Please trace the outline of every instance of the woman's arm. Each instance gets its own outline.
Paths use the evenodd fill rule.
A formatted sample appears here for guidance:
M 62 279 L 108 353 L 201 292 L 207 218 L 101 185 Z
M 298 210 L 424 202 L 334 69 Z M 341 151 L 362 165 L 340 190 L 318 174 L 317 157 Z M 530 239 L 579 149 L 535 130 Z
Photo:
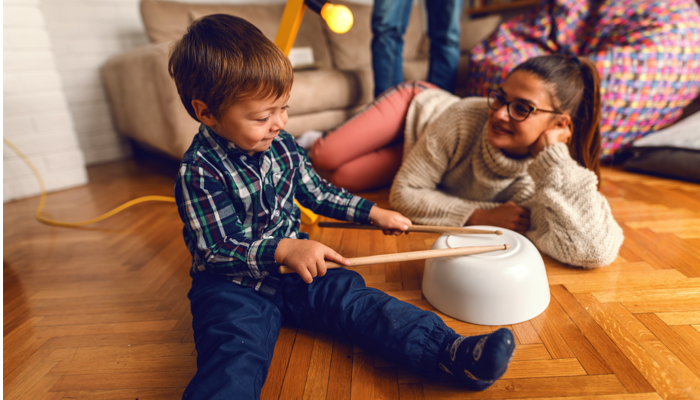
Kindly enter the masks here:
M 531 227 L 526 236 L 541 250 L 561 262 L 586 268 L 602 267 L 611 263 L 615 260 L 624 238 L 622 230 L 613 217 L 609 204 L 605 198 L 597 189 L 597 179 L 595 173 L 577 164 L 570 156 L 566 143 L 557 143 L 546 148 L 540 152 L 527 170 L 535 182 L 535 195 L 522 205 L 530 209 Z
M 391 207 L 418 224 L 449 226 L 464 226 L 475 209 L 489 209 L 497 207 L 499 203 L 480 201 L 474 201 L 450 195 L 439 189 L 439 185 L 443 176 L 453 162 L 453 158 L 463 156 L 458 149 L 467 135 L 478 135 L 477 127 L 470 128 L 456 122 L 458 118 L 449 114 L 453 109 L 443 112 L 448 115 L 429 125 L 411 150 L 405 157 L 391 187 L 390 198 Z

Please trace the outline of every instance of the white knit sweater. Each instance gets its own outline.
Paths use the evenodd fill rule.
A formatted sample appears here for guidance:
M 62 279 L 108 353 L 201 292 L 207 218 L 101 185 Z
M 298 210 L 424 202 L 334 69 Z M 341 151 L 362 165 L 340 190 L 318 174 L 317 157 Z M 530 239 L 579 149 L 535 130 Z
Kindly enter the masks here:
M 390 201 L 392 207 L 418 224 L 450 226 L 463 226 L 475 209 L 492 209 L 510 200 L 530 210 L 531 225 L 526 235 L 540 250 L 563 263 L 589 268 L 608 265 L 615 259 L 624 238 L 621 229 L 612 216 L 609 204 L 597 189 L 597 177 L 593 172 L 580 166 L 570 156 L 566 145 L 561 143 L 548 147 L 535 158 L 510 159 L 486 141 L 488 112 L 486 100 L 482 98 L 459 98 L 441 90 L 431 89 L 417 95 L 411 103 L 406 121 L 404 160 L 391 188 Z

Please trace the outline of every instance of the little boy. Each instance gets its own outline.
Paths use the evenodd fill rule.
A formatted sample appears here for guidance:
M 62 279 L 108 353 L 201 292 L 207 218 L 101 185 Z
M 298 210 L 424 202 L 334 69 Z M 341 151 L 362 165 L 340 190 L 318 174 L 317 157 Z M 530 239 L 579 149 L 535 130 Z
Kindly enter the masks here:
M 484 390 L 504 373 L 515 347 L 511 332 L 503 328 L 491 334 L 465 338 L 456 334 L 437 315 L 398 300 L 366 285 L 358 273 L 341 268 L 326 271 L 325 259 L 347 265 L 349 260 L 299 231 L 300 211 L 293 199 L 314 212 L 337 219 L 378 225 L 387 233 L 401 234 L 411 223 L 407 218 L 335 187 L 317 176 L 303 151 L 283 128 L 287 120 L 287 105 L 294 75 L 287 57 L 255 27 L 241 18 L 218 14 L 196 20 L 173 49 L 168 66 L 188 113 L 202 124 L 182 161 L 174 189 L 179 212 L 184 224 L 183 235 L 192 258 L 190 298 L 198 369 L 182 397 L 189 399 L 259 399 L 282 322 L 343 337 L 390 360 L 431 376 L 441 369 L 455 376 L 471 390 Z M 277 269 L 283 264 L 297 272 L 281 276 Z

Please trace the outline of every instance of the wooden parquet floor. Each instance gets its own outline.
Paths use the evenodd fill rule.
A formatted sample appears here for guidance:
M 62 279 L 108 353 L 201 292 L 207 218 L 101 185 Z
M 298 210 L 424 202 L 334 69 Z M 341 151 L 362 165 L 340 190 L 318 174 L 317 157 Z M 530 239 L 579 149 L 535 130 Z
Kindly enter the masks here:
M 512 326 L 518 344 L 514 359 L 505 376 L 485 392 L 465 392 L 448 378 L 426 379 L 339 339 L 311 331 L 286 327 L 281 332 L 262 399 L 526 399 L 609 400 L 700 399 L 700 185 L 606 169 L 602 189 L 627 236 L 617 261 L 599 270 L 572 269 L 545 257 L 552 299 L 546 311 L 532 320 Z M 145 203 L 90 227 L 68 229 L 41 225 L 34 218 L 38 197 L 4 204 L 3 299 L 3 366 L 4 399 L 178 399 L 197 368 L 188 299 L 190 257 L 181 238 L 181 224 L 173 203 Z M 156 168 L 144 162 L 124 161 L 89 167 L 90 185 L 50 194 L 46 214 L 56 220 L 75 221 L 95 217 L 135 197 L 153 194 L 172 195 L 173 167 Z M 438 235 L 414 233 L 395 238 L 376 232 L 310 227 L 310 236 L 352 257 L 429 248 Z M 421 295 L 422 261 L 358 267 L 368 284 L 425 309 L 434 310 Z M 463 334 L 481 334 L 498 327 L 472 325 L 441 315 L 447 324 Z M 387 190 L 365 194 L 371 199 L 387 207 Z

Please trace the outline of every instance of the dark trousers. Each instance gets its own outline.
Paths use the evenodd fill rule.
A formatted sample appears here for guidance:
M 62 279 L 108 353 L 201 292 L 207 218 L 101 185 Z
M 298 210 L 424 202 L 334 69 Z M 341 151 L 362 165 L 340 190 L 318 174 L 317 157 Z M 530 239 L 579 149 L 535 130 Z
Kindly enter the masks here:
M 374 0 L 371 21 L 373 36 L 371 44 L 375 91 L 375 97 L 379 97 L 386 90 L 404 81 L 403 68 L 403 59 L 404 35 L 409 23 L 413 0 Z M 425 4 L 427 12 L 427 31 L 430 42 L 429 68 L 427 81 L 453 93 L 460 54 L 460 22 L 463 0 L 426 0 Z
M 349 339 L 354 343 L 387 359 L 429 376 L 435 376 L 439 348 L 445 338 L 454 333 L 437 315 L 396 299 L 378 290 L 366 287 L 363 278 L 355 272 L 344 269 L 328 270 L 324 277 L 315 278 L 312 284 L 306 284 L 295 274 L 283 275 L 281 284 L 274 296 L 269 296 L 227 281 L 208 273 L 196 274 L 189 295 L 191 304 L 198 370 L 182 397 L 186 399 L 258 399 L 270 365 L 274 348 L 282 323 L 323 332 Z

